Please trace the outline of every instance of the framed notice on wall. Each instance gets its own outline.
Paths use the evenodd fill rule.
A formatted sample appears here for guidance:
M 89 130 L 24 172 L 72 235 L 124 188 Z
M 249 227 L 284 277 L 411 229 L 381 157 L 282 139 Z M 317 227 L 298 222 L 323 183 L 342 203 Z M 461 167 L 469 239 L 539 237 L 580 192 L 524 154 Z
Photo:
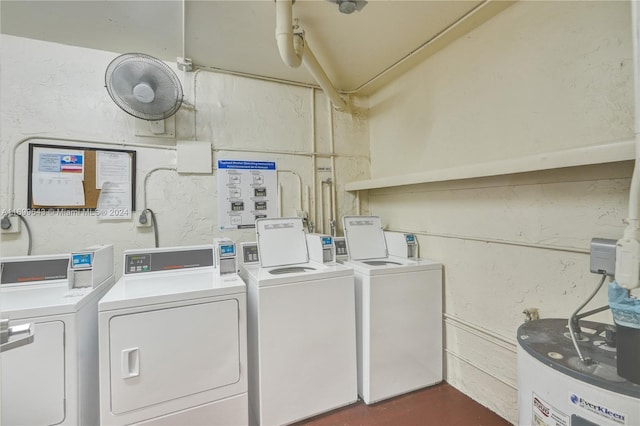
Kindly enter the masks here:
M 97 216 L 101 219 L 126 219 L 131 217 L 131 213 L 135 208 L 135 178 L 136 152 L 127 150 L 86 148 L 52 145 L 29 144 L 28 190 L 28 207 L 32 209 L 63 209 L 96 211 Z
M 221 230 L 251 228 L 255 227 L 255 220 L 259 218 L 278 217 L 277 192 L 277 174 L 275 162 L 235 160 L 218 160 L 218 183 L 219 225 Z

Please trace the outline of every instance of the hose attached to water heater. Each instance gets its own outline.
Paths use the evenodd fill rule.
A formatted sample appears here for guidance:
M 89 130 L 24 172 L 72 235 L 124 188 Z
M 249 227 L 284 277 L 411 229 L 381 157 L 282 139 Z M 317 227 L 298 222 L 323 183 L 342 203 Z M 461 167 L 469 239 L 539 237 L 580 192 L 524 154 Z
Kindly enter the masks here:
M 591 363 L 591 359 L 583 356 L 581 351 L 577 343 L 573 326 L 578 323 L 578 314 L 595 296 L 599 291 L 604 283 L 604 282 L 608 274 L 604 273 L 599 283 L 595 289 L 585 302 L 580 305 L 573 314 L 569 317 L 568 324 L 569 332 L 571 339 L 581 361 L 587 364 Z M 609 307 L 608 306 L 605 308 L 599 309 L 592 313 L 604 310 Z

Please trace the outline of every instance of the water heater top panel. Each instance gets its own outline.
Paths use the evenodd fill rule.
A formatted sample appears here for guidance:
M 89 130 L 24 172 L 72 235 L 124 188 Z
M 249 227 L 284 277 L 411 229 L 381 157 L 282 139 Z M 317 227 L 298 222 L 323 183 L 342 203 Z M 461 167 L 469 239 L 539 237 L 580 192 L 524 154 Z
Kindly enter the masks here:
M 348 250 L 349 259 L 355 260 L 374 259 L 384 258 L 388 257 L 388 252 L 383 229 L 379 216 L 343 216 L 343 222 L 344 232 Z

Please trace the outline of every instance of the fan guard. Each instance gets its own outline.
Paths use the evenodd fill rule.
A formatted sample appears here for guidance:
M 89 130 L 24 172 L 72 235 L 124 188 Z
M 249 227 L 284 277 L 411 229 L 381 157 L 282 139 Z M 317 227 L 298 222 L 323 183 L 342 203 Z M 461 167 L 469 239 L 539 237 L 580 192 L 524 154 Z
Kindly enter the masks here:
M 175 114 L 182 105 L 183 95 L 182 86 L 174 71 L 161 60 L 142 53 L 128 53 L 117 57 L 108 64 L 105 74 L 105 86 L 110 96 L 117 105 L 123 110 L 134 117 L 149 121 L 156 121 L 165 119 Z

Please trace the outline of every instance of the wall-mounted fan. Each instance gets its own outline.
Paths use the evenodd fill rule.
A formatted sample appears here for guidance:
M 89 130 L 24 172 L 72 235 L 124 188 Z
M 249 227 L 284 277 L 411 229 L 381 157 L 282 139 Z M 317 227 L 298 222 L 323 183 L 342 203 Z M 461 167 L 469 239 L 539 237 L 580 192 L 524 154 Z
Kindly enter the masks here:
M 105 86 L 110 96 L 119 107 L 129 114 L 142 120 L 153 121 L 163 120 L 175 114 L 182 104 L 183 96 L 182 85 L 173 70 L 162 61 L 149 55 L 138 53 L 128 53 L 116 57 L 107 67 L 105 74 Z
M 326 0 L 337 4 L 340 12 L 344 14 L 350 14 L 356 11 L 361 11 L 368 2 L 365 0 Z

